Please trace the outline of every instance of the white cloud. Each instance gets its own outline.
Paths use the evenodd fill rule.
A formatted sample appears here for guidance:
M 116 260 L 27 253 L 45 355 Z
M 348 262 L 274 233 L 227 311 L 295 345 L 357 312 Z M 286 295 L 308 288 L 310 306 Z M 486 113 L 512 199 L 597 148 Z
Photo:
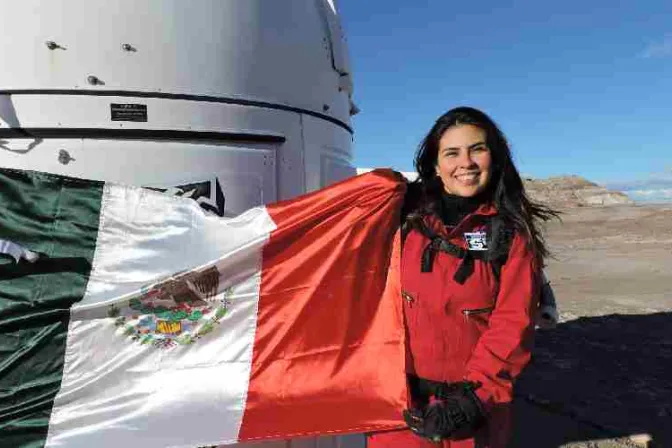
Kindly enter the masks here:
M 652 190 L 635 190 L 629 191 L 630 194 L 635 195 L 648 197 L 655 196 L 661 197 L 672 198 L 672 189 L 656 189 Z
M 660 172 L 652 173 L 643 178 L 624 180 L 615 180 L 606 182 L 604 186 L 610 189 L 621 191 L 648 190 L 672 189 L 672 169 Z
M 672 170 L 667 169 L 664 171 L 650 174 L 644 178 L 629 180 L 618 180 L 605 183 L 605 187 L 611 190 L 621 191 L 629 196 L 636 201 L 659 202 L 668 202 L 672 201 Z
M 672 188 L 668 189 L 662 189 L 640 190 L 635 190 L 627 191 L 628 196 L 629 196 L 636 201 L 649 202 L 672 202 Z
M 641 57 L 646 58 L 661 58 L 668 57 L 672 56 L 672 33 L 665 36 L 661 41 L 651 42 L 648 44 L 640 54 Z

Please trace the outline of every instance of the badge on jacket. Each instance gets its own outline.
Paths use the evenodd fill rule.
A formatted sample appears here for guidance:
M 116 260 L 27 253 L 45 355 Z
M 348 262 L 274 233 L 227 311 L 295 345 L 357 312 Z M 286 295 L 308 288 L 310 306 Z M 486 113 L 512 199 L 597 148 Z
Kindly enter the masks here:
M 482 231 L 480 232 L 468 232 L 464 233 L 464 237 L 467 243 L 468 249 L 474 251 L 488 251 L 487 240 L 487 236 L 486 232 Z

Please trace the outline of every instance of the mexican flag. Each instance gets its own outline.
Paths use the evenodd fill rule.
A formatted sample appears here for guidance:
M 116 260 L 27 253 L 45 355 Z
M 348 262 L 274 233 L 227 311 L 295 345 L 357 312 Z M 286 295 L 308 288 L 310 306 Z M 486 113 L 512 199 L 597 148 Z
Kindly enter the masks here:
M 375 171 L 298 198 L 249 211 L 231 220 L 206 215 L 194 201 L 140 188 L 26 171 L 0 169 L 0 447 L 193 447 L 270 439 L 373 431 L 399 427 L 406 396 L 404 366 L 404 332 L 400 301 L 398 215 L 406 184 L 391 171 Z

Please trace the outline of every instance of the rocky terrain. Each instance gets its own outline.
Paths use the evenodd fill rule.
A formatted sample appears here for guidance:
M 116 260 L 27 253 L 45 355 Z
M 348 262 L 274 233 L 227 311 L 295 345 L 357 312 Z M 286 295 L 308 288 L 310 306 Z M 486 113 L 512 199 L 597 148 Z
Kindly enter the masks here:
M 611 192 L 577 177 L 528 182 L 532 196 L 563 210 L 562 222 L 551 222 L 546 229 L 547 240 L 554 256 L 548 263 L 547 271 L 552 282 L 561 312 L 561 322 L 556 330 L 537 331 L 537 341 L 532 363 L 517 383 L 516 434 L 511 446 L 516 448 L 595 447 L 672 447 L 672 206 L 635 205 L 621 193 Z
M 613 205 L 632 204 L 633 202 L 628 196 L 621 192 L 611 191 L 605 188 L 578 176 L 562 176 L 543 179 L 534 179 L 528 178 L 524 179 L 525 187 L 528 193 L 534 199 L 541 202 L 548 203 L 560 208 L 568 208 L 592 206 L 604 206 Z

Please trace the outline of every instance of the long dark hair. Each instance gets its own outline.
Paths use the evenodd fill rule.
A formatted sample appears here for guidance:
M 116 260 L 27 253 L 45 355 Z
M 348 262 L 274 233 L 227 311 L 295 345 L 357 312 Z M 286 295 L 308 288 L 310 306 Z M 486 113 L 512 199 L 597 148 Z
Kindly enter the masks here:
M 534 253 L 538 261 L 542 263 L 549 253 L 539 226 L 540 221 L 546 221 L 559 216 L 557 211 L 529 199 L 525 191 L 522 179 L 513 162 L 510 149 L 504 134 L 490 117 L 481 111 L 470 107 L 457 107 L 440 116 L 422 141 L 416 153 L 414 163 L 419 177 L 409 185 L 409 204 L 405 204 L 408 222 L 412 225 L 428 215 L 437 213 L 440 199 L 443 191 L 443 183 L 436 173 L 440 139 L 448 128 L 460 125 L 473 125 L 486 132 L 486 144 L 492 156 L 492 176 L 483 194 L 486 200 L 493 203 L 504 223 L 525 236 L 530 250 Z

